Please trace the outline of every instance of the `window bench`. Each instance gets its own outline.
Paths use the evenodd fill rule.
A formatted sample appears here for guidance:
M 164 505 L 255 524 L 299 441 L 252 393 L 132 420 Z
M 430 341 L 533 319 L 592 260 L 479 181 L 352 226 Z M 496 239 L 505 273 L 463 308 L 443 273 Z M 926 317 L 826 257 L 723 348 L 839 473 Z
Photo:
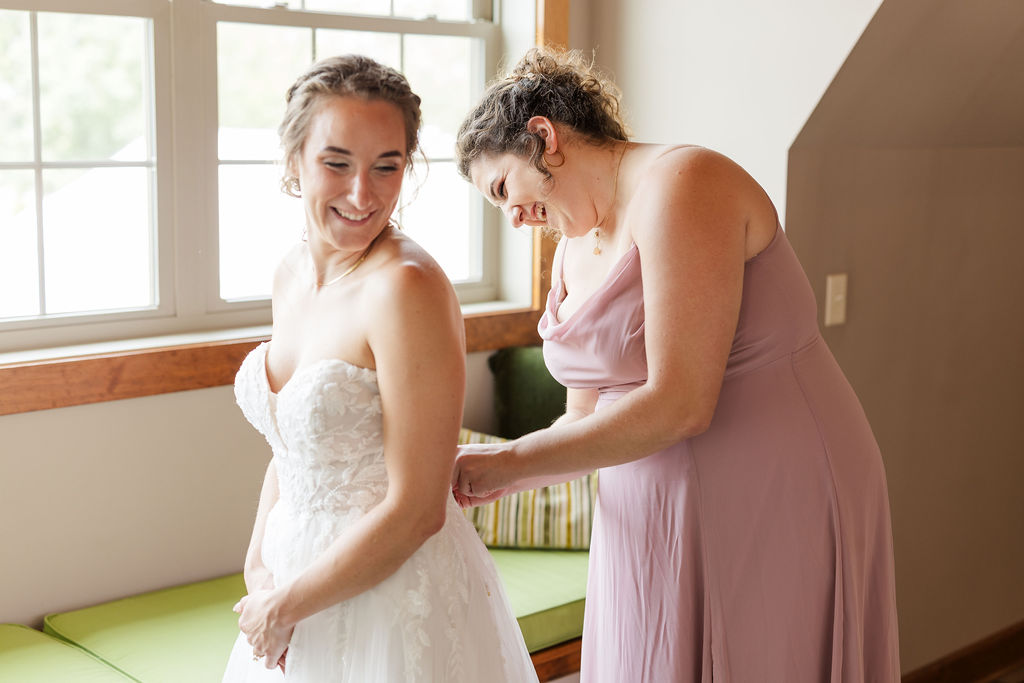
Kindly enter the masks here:
M 0 679 L 32 683 L 134 681 L 141 683 L 219 682 L 237 633 L 237 615 L 230 609 L 245 592 L 241 574 L 237 574 L 129 597 L 83 609 L 46 616 L 43 633 L 15 625 L 0 625 Z M 582 629 L 588 553 L 584 551 L 497 549 L 491 551 L 542 682 L 579 670 L 579 648 Z

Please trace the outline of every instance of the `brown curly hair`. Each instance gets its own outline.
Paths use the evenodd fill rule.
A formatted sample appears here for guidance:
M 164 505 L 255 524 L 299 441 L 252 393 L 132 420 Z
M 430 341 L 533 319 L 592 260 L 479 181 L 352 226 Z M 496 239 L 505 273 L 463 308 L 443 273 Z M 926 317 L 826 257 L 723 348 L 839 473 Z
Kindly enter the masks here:
M 628 139 L 629 131 L 620 114 L 620 92 L 617 86 L 599 72 L 591 60 L 586 60 L 581 51 L 539 47 L 530 49 L 508 74 L 489 85 L 477 107 L 464 120 L 457 134 L 456 149 L 457 168 L 463 178 L 470 180 L 470 164 L 482 155 L 512 153 L 529 158 L 532 163 L 545 177 L 551 178 L 544 160 L 545 141 L 542 137 L 527 130 L 527 122 L 534 116 L 545 116 L 553 122 L 569 125 L 575 133 L 596 144 Z
M 418 138 L 421 122 L 420 97 L 413 93 L 406 78 L 399 72 L 362 55 L 347 55 L 325 58 L 315 63 L 295 81 L 286 94 L 286 111 L 278 128 L 286 170 L 281 182 L 282 191 L 292 196 L 300 196 L 298 178 L 288 170 L 290 163 L 300 155 L 308 133 L 311 121 L 322 99 L 333 96 L 355 96 L 373 100 L 383 100 L 393 104 L 402 112 L 405 125 L 407 171 L 412 169 L 412 155 L 418 148 Z

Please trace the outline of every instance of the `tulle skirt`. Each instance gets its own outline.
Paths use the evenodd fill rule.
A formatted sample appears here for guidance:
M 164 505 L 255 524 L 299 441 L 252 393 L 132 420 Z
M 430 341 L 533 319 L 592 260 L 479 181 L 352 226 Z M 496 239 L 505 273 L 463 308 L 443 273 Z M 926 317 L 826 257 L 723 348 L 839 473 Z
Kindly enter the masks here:
M 262 660 L 253 662 L 251 648 L 241 633 L 234 646 L 223 679 L 224 683 L 255 683 L 259 682 L 322 683 L 341 681 L 356 683 L 435 683 L 525 682 L 538 680 L 493 562 L 471 526 L 454 502 L 450 500 L 446 524 L 410 557 L 394 574 L 367 591 L 305 619 L 297 625 L 289 645 L 285 672 L 266 669 Z M 264 561 L 281 584 L 297 575 L 361 514 L 358 510 L 342 516 L 325 512 L 297 515 L 280 501 L 268 518 L 263 551 Z

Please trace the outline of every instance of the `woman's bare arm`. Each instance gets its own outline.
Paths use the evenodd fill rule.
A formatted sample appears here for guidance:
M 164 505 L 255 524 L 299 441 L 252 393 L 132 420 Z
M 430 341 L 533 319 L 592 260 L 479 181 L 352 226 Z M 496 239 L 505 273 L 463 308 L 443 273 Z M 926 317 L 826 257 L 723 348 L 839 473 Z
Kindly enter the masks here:
M 746 234 L 753 202 L 765 201 L 763 192 L 741 168 L 721 155 L 699 148 L 683 148 L 652 167 L 643 187 L 635 198 L 627 226 L 640 252 L 644 284 L 645 336 L 649 376 L 646 383 L 600 411 L 522 437 L 491 457 L 463 457 L 459 459 L 458 488 L 465 495 L 470 485 L 479 497 L 514 482 L 579 472 L 632 461 L 707 430 L 714 412 L 739 314 L 746 248 Z
M 459 490 L 460 459 L 466 455 L 470 461 L 475 457 L 486 457 L 499 456 L 514 447 L 514 443 L 505 442 L 494 444 L 467 444 L 459 446 L 457 459 L 452 479 L 453 492 L 461 507 L 472 507 L 487 504 L 505 496 L 514 494 L 522 491 L 560 484 L 588 474 L 591 470 L 577 472 L 548 474 L 518 480 L 513 482 L 507 487 L 493 491 L 481 496 L 465 495 Z M 566 412 L 552 423 L 552 427 L 569 424 L 593 413 L 597 400 L 598 390 L 585 390 L 568 388 Z

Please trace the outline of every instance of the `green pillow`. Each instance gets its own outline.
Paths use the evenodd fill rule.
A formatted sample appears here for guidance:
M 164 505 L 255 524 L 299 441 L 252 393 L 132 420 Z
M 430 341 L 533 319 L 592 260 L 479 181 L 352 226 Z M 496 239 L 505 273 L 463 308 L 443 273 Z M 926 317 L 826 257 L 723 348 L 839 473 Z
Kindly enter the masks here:
M 569 482 L 510 495 L 488 504 L 464 510 L 467 517 L 474 525 L 485 545 L 494 548 L 574 549 L 579 550 L 589 549 L 594 506 L 597 498 L 597 473 L 595 472 Z M 507 440 L 462 428 L 459 443 L 498 443 Z
M 498 435 L 510 439 L 547 427 L 565 412 L 566 402 L 566 389 L 552 378 L 545 365 L 540 346 L 503 348 L 491 355 L 488 360 L 494 379 L 494 406 L 498 424 Z

